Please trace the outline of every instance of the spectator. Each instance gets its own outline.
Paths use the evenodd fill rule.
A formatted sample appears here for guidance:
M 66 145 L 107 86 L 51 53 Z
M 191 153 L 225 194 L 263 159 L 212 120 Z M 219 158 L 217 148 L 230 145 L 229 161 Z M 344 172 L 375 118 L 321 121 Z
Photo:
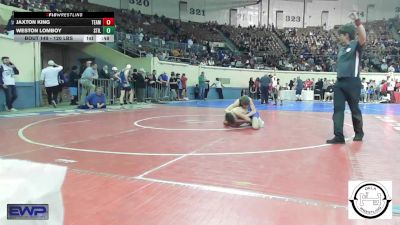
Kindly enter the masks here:
M 139 38 L 139 42 L 142 42 L 144 37 L 144 34 L 141 32 L 140 31 Z
M 183 90 L 181 78 L 180 74 L 177 74 L 177 75 L 176 79 L 177 78 L 178 94 L 178 100 L 182 100 L 183 98 L 182 94 Z
M 301 77 L 297 77 L 296 82 L 296 101 L 302 101 L 301 94 L 302 94 L 303 86 L 304 88 L 303 81 L 299 78 Z
M 215 64 L 214 60 L 212 59 L 214 58 L 210 58 L 207 63 L 209 66 L 214 66 Z
M 71 101 L 70 105 L 78 105 L 78 86 L 79 76 L 77 72 L 78 72 L 78 68 L 77 66 L 73 66 L 71 69 L 71 72 L 69 73 L 68 82 L 69 91 L 71 99 Z
M 168 80 L 169 80 L 168 76 L 165 72 L 161 74 L 158 78 L 158 80 L 161 84 L 161 97 L 164 98 L 168 97 Z
M 306 90 L 310 90 L 312 86 L 312 83 L 310 79 L 307 79 L 304 83 L 304 89 Z
M 333 82 L 331 81 L 329 81 L 327 88 L 324 95 L 324 101 L 327 101 L 328 99 L 328 98 L 332 100 L 333 100 Z
M 327 88 L 329 85 L 329 80 L 328 82 L 327 78 L 324 78 L 323 82 L 322 93 L 321 98 L 324 99 L 326 90 L 327 90 Z
M 106 65 L 104 65 L 99 74 L 99 79 L 110 79 L 108 68 L 108 66 Z
M 152 99 L 152 101 L 154 101 L 156 97 L 155 95 L 156 81 L 156 70 L 153 70 L 152 74 L 148 73 L 147 74 L 147 78 L 146 82 L 147 84 L 147 94 L 148 98 Z
M 2 87 L 3 88 L 6 100 L 6 110 L 9 111 L 17 111 L 13 106 L 13 104 L 17 98 L 17 92 L 15 84 L 15 80 L 14 76 L 19 74 L 19 72 L 15 65 L 10 61 L 9 57 L 5 56 L 3 57 L 2 58 L 2 63 L 0 66 L 0 87 Z
M 106 98 L 102 87 L 97 87 L 95 93 L 91 93 L 90 95 L 85 98 L 85 105 L 82 105 L 77 108 L 82 109 L 105 109 L 106 107 Z
M 273 105 L 277 105 L 278 99 L 280 102 L 281 107 L 283 105 L 283 101 L 281 97 L 280 91 L 281 91 L 280 79 L 277 78 L 275 87 L 273 89 L 273 97 L 274 101 L 275 101 Z M 276 77 L 275 75 L 274 77 Z
M 133 71 L 128 77 L 128 82 L 130 85 L 131 90 L 132 92 L 132 96 L 135 96 L 137 101 L 137 95 L 136 90 L 137 92 L 136 80 L 138 77 L 138 73 L 137 69 L 133 69 Z M 126 99 L 127 99 L 126 97 L 124 104 L 127 104 Z
M 380 91 L 381 95 L 382 96 L 386 96 L 388 91 L 388 82 L 385 81 L 387 80 L 383 80 L 382 83 Z
M 188 43 L 188 48 L 191 48 L 193 45 L 193 41 L 190 37 L 188 40 L 188 41 L 187 45 Z
M 173 73 L 172 71 L 171 76 L 169 80 L 170 90 L 170 99 L 172 100 L 176 100 L 178 96 L 178 86 L 177 79 L 176 75 L 180 75 L 178 74 L 175 75 L 174 71 Z
M 199 97 L 200 99 L 204 99 L 205 101 L 205 95 L 206 83 L 206 79 L 204 73 L 205 72 L 201 72 L 201 73 L 198 79 L 198 83 L 199 91 L 200 91 L 199 93 Z
M 200 99 L 200 89 L 198 84 L 197 83 L 194 89 L 194 95 L 195 99 Z
M 398 79 L 396 80 L 395 91 L 396 91 L 400 92 L 400 81 Z
M 110 95 L 111 100 L 111 104 L 114 104 L 115 99 L 119 97 L 118 94 L 120 93 L 121 89 L 120 84 L 119 86 L 119 81 L 117 77 L 119 76 L 119 72 L 117 67 L 112 67 L 112 73 L 110 75 L 112 81 L 111 82 L 111 88 L 113 88 Z
M 261 93 L 261 104 L 268 104 L 269 94 L 269 88 L 271 81 L 270 77 L 266 74 L 260 79 Z
M 29 4 L 27 0 L 23 0 L 22 5 L 21 3 L 22 9 L 27 10 L 28 10 L 28 8 Z
M 387 90 L 391 97 L 392 98 L 394 98 L 394 92 L 396 84 L 395 80 L 393 76 L 392 76 L 388 78 L 388 85 Z
M 49 4 L 49 8 L 51 12 L 56 12 L 57 8 L 57 3 L 55 1 L 51 1 Z
M 48 104 L 53 106 L 55 109 L 57 106 L 57 97 L 59 90 L 59 72 L 62 71 L 63 67 L 56 64 L 53 60 L 49 60 L 48 63 L 48 67 L 44 68 L 41 73 L 41 79 L 42 81 L 43 79 L 46 90 L 48 100 Z
M 216 82 L 211 85 L 211 87 L 215 86 L 216 88 L 216 90 L 218 94 L 219 99 L 224 99 L 223 94 L 223 87 L 224 87 L 222 83 L 219 78 L 216 78 Z
M 291 79 L 289 83 L 288 87 L 289 85 L 289 90 L 292 90 L 294 85 L 294 81 L 292 80 Z
M 322 92 L 323 87 L 323 83 L 322 79 L 317 79 L 319 80 L 315 83 L 314 94 L 319 94 L 321 96 L 320 100 L 321 100 L 323 95 Z
M 145 71 L 142 67 L 137 74 L 136 72 L 136 74 L 134 78 L 135 81 L 137 101 L 140 102 L 144 102 L 145 92 L 146 85 L 144 77 L 145 73 Z
M 183 73 L 181 79 L 182 85 L 183 95 L 182 93 L 183 99 L 187 99 L 187 82 L 188 78 L 186 77 L 185 73 Z
M 249 81 L 249 89 L 248 87 L 249 96 L 253 99 L 257 99 L 257 90 L 256 85 L 255 83 L 257 82 L 253 81 L 253 77 L 251 77 Z
M 57 103 L 61 103 L 62 101 L 62 94 L 64 86 L 66 81 L 63 70 L 61 70 L 58 74 L 59 85 L 58 86 L 58 95 L 59 99 L 58 99 Z
M 271 92 L 273 88 L 274 89 L 278 84 L 278 79 L 276 75 L 275 75 L 271 77 L 271 74 L 270 76 L 272 85 L 269 85 L 272 87 Z
M 249 93 L 250 92 L 254 85 L 253 77 L 250 77 L 248 89 L 249 89 Z
M 367 97 L 368 97 L 367 101 L 376 100 L 378 100 L 376 90 L 377 90 L 377 86 L 374 80 L 371 80 L 368 86 L 367 91 Z
M 386 62 L 386 60 L 382 60 L 383 63 L 381 65 L 381 72 L 388 72 L 388 66 Z
M 368 92 L 367 93 L 368 85 L 365 79 L 366 78 L 362 78 L 361 85 L 361 92 L 360 99 L 365 103 L 367 102 Z
M 388 83 L 385 79 L 384 81 L 382 81 L 381 94 L 382 97 L 380 103 L 389 103 L 391 100 L 391 96 L 389 92 L 388 94 L 388 90 L 389 82 Z
M 10 37 L 14 37 L 15 24 L 14 15 L 14 11 L 13 11 L 11 16 L 10 19 L 9 19 L 5 29 L 7 33 Z
M 208 80 L 207 79 L 205 83 L 206 87 L 205 85 L 204 99 L 205 101 L 208 97 L 208 95 L 210 87 L 210 81 Z
M 395 63 L 392 63 L 390 67 L 388 68 L 388 72 L 393 72 L 391 73 L 395 72 Z
M 260 88 L 261 84 L 260 79 L 261 78 L 257 77 L 254 83 L 256 96 L 256 99 L 259 100 L 261 96 L 260 95 L 261 91 L 260 93 Z
M 89 67 L 91 67 L 91 66 L 93 62 L 89 60 L 85 62 L 85 67 L 81 66 L 79 74 L 81 74 L 82 75 L 85 70 Z
M 396 73 L 400 73 L 400 63 L 395 66 L 395 71 Z
M 91 63 L 89 67 L 86 68 L 82 74 L 80 83 L 82 84 L 82 88 L 81 101 L 83 106 L 85 103 L 86 96 L 90 93 L 94 91 L 95 87 L 94 83 L 93 85 L 93 80 L 98 78 L 97 64 L 95 63 Z

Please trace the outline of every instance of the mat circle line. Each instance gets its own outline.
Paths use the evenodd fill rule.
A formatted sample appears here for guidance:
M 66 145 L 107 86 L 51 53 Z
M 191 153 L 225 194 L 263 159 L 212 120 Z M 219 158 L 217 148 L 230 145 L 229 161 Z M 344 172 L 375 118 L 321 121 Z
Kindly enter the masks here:
M 18 130 L 18 136 L 24 141 L 31 144 L 52 148 L 62 150 L 72 151 L 79 152 L 84 152 L 106 154 L 123 155 L 146 156 L 177 156 L 188 155 L 188 153 L 165 153 L 161 152 L 157 153 L 135 152 L 125 152 L 111 151 L 91 149 L 75 148 L 66 147 L 58 145 L 48 144 L 34 141 L 28 138 L 24 135 L 24 131 L 33 126 L 49 121 L 60 119 L 66 117 L 57 117 L 53 118 L 47 119 L 37 121 L 26 125 Z M 241 152 L 229 152 L 207 153 L 193 153 L 189 156 L 227 156 L 244 155 L 265 154 L 272 153 L 289 152 L 305 150 L 310 149 L 323 149 L 322 147 L 330 146 L 330 144 L 321 144 L 317 145 L 298 147 L 278 149 L 266 150 L 251 151 Z M 344 123 L 346 125 L 352 127 L 352 125 Z M 184 116 L 190 116 L 189 114 Z

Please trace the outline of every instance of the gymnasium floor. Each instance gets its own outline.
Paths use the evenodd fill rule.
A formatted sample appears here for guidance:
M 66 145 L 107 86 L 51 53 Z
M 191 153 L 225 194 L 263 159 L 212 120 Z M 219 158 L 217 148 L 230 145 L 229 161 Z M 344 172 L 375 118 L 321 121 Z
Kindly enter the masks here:
M 134 109 L 98 111 L 61 110 L 13 115 L 0 114 L 0 154 L 2 158 L 14 158 L 63 165 L 69 168 L 63 188 L 65 211 L 65 225 L 241 225 L 280 224 L 291 225 L 400 224 L 400 216 L 394 216 L 392 220 L 378 221 L 347 220 L 347 180 L 391 180 L 393 184 L 393 205 L 400 205 L 400 146 L 400 105 L 386 104 L 363 104 L 365 136 L 364 143 L 355 143 L 350 139 L 353 134 L 350 113 L 346 112 L 345 133 L 349 139 L 346 145 L 326 145 L 325 140 L 332 137 L 332 103 L 284 102 L 284 106 L 257 105 L 266 127 L 258 131 L 247 128 L 226 129 L 222 124 L 223 116 L 222 109 L 232 102 L 226 101 L 195 101 L 156 105 L 143 105 Z

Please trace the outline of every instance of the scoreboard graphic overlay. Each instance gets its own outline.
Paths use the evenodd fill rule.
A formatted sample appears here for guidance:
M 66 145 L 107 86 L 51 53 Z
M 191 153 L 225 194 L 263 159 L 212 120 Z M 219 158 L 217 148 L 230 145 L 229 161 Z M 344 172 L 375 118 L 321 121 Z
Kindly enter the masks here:
M 15 12 L 14 16 L 15 30 L 14 40 L 20 42 L 114 42 L 115 23 L 114 16 L 114 12 L 31 12 Z

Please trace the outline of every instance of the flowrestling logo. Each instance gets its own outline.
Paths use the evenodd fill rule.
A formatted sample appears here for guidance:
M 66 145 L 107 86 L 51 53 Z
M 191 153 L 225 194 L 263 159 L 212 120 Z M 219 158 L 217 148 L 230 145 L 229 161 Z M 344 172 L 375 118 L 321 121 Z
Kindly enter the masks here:
M 380 181 L 376 182 L 366 181 L 349 181 L 348 186 L 348 195 L 349 200 L 348 207 L 348 218 L 351 219 L 391 219 L 392 217 L 392 181 Z

